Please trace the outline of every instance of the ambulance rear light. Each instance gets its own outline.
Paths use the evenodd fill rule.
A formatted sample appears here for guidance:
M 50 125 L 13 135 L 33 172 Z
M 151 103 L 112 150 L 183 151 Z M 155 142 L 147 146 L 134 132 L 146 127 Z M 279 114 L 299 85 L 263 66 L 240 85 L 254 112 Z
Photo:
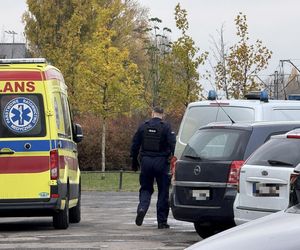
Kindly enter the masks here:
M 46 59 L 44 58 L 16 58 L 12 59 L 0 59 L 0 64 L 18 64 L 35 63 L 47 63 Z
M 50 174 L 51 180 L 57 180 L 59 176 L 59 157 L 58 150 L 56 149 L 51 151 L 50 152 Z

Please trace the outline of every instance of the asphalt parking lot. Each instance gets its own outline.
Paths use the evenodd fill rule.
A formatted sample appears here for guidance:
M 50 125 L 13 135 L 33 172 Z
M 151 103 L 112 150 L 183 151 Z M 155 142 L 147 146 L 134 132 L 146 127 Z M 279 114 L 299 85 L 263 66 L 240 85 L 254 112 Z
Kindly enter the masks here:
M 171 211 L 169 218 L 170 229 L 158 230 L 156 222 L 156 213 L 155 209 L 156 197 L 153 197 L 151 206 L 142 226 L 138 228 L 134 223 L 138 198 L 138 193 L 112 192 L 83 192 L 82 199 L 82 221 L 78 224 L 71 224 L 67 230 L 55 230 L 52 226 L 52 218 L 48 217 L 34 218 L 0 218 L 0 249 L 45 249 L 49 248 L 62 249 L 100 249 L 123 250 L 152 250 L 156 249 L 165 250 L 165 249 L 172 250 L 183 249 L 201 239 L 194 230 L 193 224 L 173 220 Z

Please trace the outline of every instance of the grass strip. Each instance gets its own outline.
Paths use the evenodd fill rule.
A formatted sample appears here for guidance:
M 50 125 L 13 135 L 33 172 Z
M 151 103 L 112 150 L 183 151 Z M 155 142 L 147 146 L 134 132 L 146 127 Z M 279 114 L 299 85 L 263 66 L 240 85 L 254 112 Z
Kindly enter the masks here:
M 81 186 L 82 190 L 87 191 L 116 191 L 137 192 L 139 189 L 139 173 L 129 172 L 105 172 L 105 173 L 93 171 L 81 171 L 81 181 L 82 185 Z M 119 185 L 121 180 L 121 186 Z

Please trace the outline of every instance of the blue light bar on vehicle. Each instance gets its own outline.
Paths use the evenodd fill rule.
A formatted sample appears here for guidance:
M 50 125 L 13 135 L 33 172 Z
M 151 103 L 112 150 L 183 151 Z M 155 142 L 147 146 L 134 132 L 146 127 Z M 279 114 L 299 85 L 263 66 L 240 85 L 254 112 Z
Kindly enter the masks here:
M 260 92 L 260 101 L 267 102 L 268 102 L 268 94 L 266 90 L 264 90 Z
M 217 96 L 216 91 L 214 90 L 209 90 L 208 95 L 208 100 L 216 100 Z
M 300 100 L 300 94 L 291 94 L 289 95 L 288 96 L 288 100 Z
M 259 100 L 264 102 L 268 102 L 268 95 L 267 91 L 263 90 L 264 91 L 250 91 L 249 93 L 245 94 L 245 98 L 249 100 Z

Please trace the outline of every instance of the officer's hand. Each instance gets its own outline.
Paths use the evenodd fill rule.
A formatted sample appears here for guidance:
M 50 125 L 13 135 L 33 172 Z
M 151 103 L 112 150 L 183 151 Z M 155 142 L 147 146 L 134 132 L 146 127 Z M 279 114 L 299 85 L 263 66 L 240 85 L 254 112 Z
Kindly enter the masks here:
M 136 172 L 137 170 L 138 172 L 139 167 L 139 163 L 137 159 L 138 158 L 132 158 L 132 170 Z

